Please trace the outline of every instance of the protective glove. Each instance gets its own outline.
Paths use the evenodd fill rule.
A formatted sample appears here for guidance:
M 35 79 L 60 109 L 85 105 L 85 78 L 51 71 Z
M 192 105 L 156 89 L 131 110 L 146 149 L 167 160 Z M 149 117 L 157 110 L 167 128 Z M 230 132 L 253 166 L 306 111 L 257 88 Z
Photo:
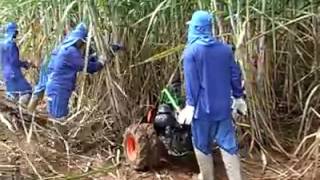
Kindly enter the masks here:
M 238 99 L 234 99 L 233 102 L 232 107 L 233 111 L 233 115 L 234 114 L 246 115 L 247 113 L 247 105 L 244 99 L 242 98 L 236 98 Z
M 178 123 L 183 125 L 183 124 L 187 125 L 191 124 L 191 123 L 193 119 L 195 108 L 193 106 L 187 105 L 185 108 L 180 111 L 178 118 Z
M 113 52 L 116 52 L 120 50 L 125 50 L 124 46 L 119 44 L 118 44 L 114 43 L 116 44 L 111 44 L 111 48 Z
M 91 53 L 88 58 L 90 60 L 92 60 L 97 57 L 97 53 Z
M 29 69 L 31 66 L 32 68 L 32 66 L 31 62 L 27 61 L 21 61 L 22 67 L 26 69 Z
M 101 55 L 100 55 L 98 59 L 98 62 L 102 64 L 104 67 L 105 63 L 106 65 L 107 59 L 105 56 Z
M 115 53 L 120 50 L 124 50 L 124 47 L 122 45 L 118 44 L 112 44 L 110 45 L 111 49 L 109 49 L 108 58 L 109 60 L 110 58 L 110 60 L 114 58 Z

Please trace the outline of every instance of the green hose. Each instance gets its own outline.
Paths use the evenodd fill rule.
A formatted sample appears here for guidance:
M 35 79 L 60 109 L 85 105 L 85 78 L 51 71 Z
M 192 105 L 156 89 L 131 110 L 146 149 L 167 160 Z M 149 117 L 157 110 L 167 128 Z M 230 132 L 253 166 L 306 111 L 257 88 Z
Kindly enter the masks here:
M 162 90 L 162 94 L 165 94 L 169 100 L 170 103 L 172 104 L 176 111 L 179 111 L 180 109 L 179 105 L 177 103 L 167 88 L 166 88 Z

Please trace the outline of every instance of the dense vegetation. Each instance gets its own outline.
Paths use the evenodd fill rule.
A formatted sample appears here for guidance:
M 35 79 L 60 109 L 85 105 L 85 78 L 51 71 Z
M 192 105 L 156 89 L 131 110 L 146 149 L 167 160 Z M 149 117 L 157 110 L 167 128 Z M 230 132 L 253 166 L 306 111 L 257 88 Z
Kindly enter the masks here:
M 119 54 L 105 70 L 94 77 L 83 75 L 79 78 L 78 87 L 72 102 L 72 112 L 81 114 L 81 123 L 74 128 L 91 127 L 93 140 L 106 142 L 104 137 L 108 137 L 107 146 L 117 149 L 123 129 L 132 122 L 140 119 L 149 105 L 155 102 L 160 90 L 164 87 L 180 63 L 180 57 L 186 37 L 186 23 L 195 9 L 206 9 L 215 13 L 216 34 L 219 39 L 236 44 L 237 49 L 236 54 L 238 60 L 241 64 L 246 82 L 247 99 L 250 109 L 250 115 L 238 122 L 241 142 L 250 153 L 259 153 L 269 161 L 274 161 L 269 152 L 277 152 L 295 161 L 290 170 L 283 172 L 282 177 L 303 173 L 306 166 L 311 171 L 316 172 L 320 162 L 319 157 L 320 129 L 319 99 L 317 95 L 319 91 L 320 35 L 320 0 L 187 0 L 67 0 L 0 0 L 0 19 L 1 25 L 9 21 L 17 21 L 20 28 L 20 38 L 22 57 L 38 64 L 45 58 L 56 44 L 60 42 L 64 30 L 81 21 L 85 22 L 89 28 L 89 37 L 95 42 L 98 53 L 107 53 L 108 46 L 112 41 L 126 45 L 126 52 Z M 35 69 L 27 72 L 28 79 L 33 82 L 37 81 L 38 70 Z M 94 126 L 101 123 L 104 126 Z

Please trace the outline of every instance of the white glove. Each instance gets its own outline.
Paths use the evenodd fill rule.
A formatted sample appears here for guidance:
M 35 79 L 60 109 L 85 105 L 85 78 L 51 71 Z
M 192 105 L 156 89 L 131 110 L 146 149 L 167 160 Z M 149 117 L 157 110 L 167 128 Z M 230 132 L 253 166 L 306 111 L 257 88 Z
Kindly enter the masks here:
M 185 108 L 180 111 L 178 118 L 178 123 L 181 124 L 185 124 L 187 125 L 191 124 L 192 120 L 193 120 L 194 112 L 195 108 L 193 106 L 187 105 Z
M 247 113 L 247 105 L 243 98 L 237 98 L 239 99 L 234 99 L 233 102 L 232 106 L 233 112 L 233 114 L 237 114 L 240 113 L 242 115 L 246 115 Z
M 98 63 L 99 62 L 104 66 L 107 61 L 107 58 L 105 56 L 101 55 L 100 55 L 98 59 Z

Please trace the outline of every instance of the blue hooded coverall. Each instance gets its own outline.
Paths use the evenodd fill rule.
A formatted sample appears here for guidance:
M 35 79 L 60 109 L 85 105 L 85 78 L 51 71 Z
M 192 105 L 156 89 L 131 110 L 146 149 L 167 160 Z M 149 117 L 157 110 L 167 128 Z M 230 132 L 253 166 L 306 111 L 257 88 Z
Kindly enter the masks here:
M 14 39 L 17 32 L 17 24 L 12 22 L 7 24 L 5 37 L 0 46 L 0 55 L 1 69 L 4 81 L 6 87 L 6 91 L 9 96 L 18 97 L 16 96 L 31 93 L 32 89 L 31 85 L 28 83 L 23 74 L 21 70 L 22 67 L 26 69 L 29 65 L 25 62 L 20 61 L 19 50 Z
M 34 87 L 34 91 L 32 92 L 36 95 L 40 95 L 43 92 L 45 92 L 46 86 L 47 81 L 48 83 L 48 77 L 53 70 L 54 62 L 54 60 L 58 52 L 58 48 L 56 48 L 51 52 L 51 56 L 43 62 L 41 66 L 38 82 L 36 86 Z
M 69 112 L 68 105 L 69 100 L 71 96 L 72 92 L 75 88 L 76 83 L 77 73 L 83 70 L 84 66 L 84 59 L 79 49 L 74 44 L 79 40 L 85 40 L 87 36 L 87 30 L 85 26 L 81 23 L 75 28 L 63 42 L 59 49 L 57 54 L 53 60 L 53 68 L 48 78 L 48 81 L 46 85 L 46 94 L 48 98 L 48 111 L 49 115 L 53 118 L 61 118 L 67 116 Z M 88 63 L 87 72 L 92 73 L 96 72 L 102 69 L 103 65 L 94 58 L 90 58 Z
M 241 70 L 234 60 L 234 56 L 230 46 L 216 40 L 212 34 L 212 16 L 205 11 L 197 11 L 189 23 L 187 48 L 186 46 L 183 55 L 183 62 L 186 91 L 186 104 L 195 107 L 195 112 L 191 126 L 194 146 L 205 154 L 212 154 L 212 145 L 214 141 L 223 149 L 231 154 L 235 154 L 238 150 L 238 146 L 235 129 L 231 114 L 231 95 L 238 98 L 243 96 L 243 89 L 241 85 Z

